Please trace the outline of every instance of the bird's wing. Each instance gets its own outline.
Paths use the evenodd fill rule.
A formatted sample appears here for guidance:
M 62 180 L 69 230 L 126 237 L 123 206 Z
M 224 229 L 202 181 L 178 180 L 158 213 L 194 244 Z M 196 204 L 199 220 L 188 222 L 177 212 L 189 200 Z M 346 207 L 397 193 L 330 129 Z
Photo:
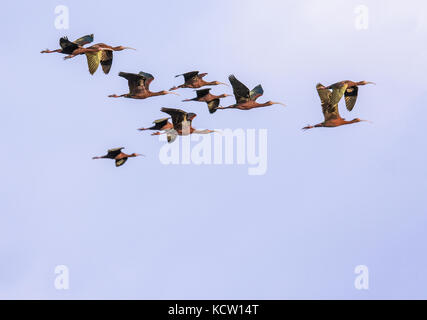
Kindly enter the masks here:
M 162 109 L 161 107 L 161 111 L 166 113 L 170 115 L 172 118 L 172 122 L 175 129 L 179 129 L 182 127 L 182 123 L 187 120 L 187 112 L 184 111 L 180 109 L 168 108 L 163 107 Z
M 342 84 L 337 86 L 332 89 L 331 102 L 332 105 L 338 104 L 348 87 L 348 85 L 346 84 Z
M 197 98 L 201 98 L 207 95 L 207 93 L 208 95 L 211 89 L 209 88 L 207 89 L 196 90 L 197 96 Z
M 144 81 L 145 87 L 148 91 L 149 89 L 149 87 L 152 81 L 155 79 L 153 75 L 149 73 L 146 73 L 141 71 L 140 73 L 139 71 L 139 75 L 143 77 L 144 77 Z
M 100 62 L 104 73 L 107 74 L 109 73 L 112 65 L 113 59 L 113 51 L 110 51 L 104 50 L 102 51 L 101 52 L 101 58 Z
M 250 99 L 254 101 L 258 98 L 263 95 L 264 91 L 261 85 L 257 85 L 251 92 L 250 90 Z
M 358 95 L 358 88 L 356 85 L 355 87 L 347 88 L 344 95 L 345 95 L 345 99 L 346 107 L 348 110 L 348 111 L 352 111 L 356 103 Z
M 175 76 L 175 77 L 184 76 L 184 78 L 185 82 L 186 82 L 197 76 L 199 73 L 199 71 L 192 71 L 190 72 L 189 72 Z
M 67 53 L 71 54 L 74 50 L 78 49 L 79 45 L 73 42 L 69 41 L 67 37 L 61 37 L 59 42 L 60 46 L 65 53 Z
M 93 42 L 94 38 L 94 35 L 92 34 L 90 35 L 86 35 L 75 40 L 74 43 L 78 45 L 79 46 L 83 46 L 89 43 Z
M 164 118 L 160 119 L 153 121 L 153 124 L 160 124 L 158 123 L 166 124 L 170 118 Z
M 92 75 L 95 73 L 99 66 L 101 59 L 102 55 L 102 51 L 97 51 L 99 52 L 86 52 L 85 54 L 87 58 L 87 61 L 90 74 Z
M 168 143 L 173 143 L 176 139 L 178 134 L 177 134 L 176 130 L 172 129 L 173 130 L 168 130 L 166 134 L 167 135 L 167 139 Z
M 119 155 L 124 148 L 125 147 L 121 147 L 119 148 L 115 148 L 108 150 L 107 157 L 115 158 L 118 154 Z
M 250 97 L 250 92 L 248 88 L 242 83 L 233 75 L 229 75 L 229 80 L 233 88 L 233 92 L 236 99 L 236 103 L 238 104 L 249 101 Z
M 119 167 L 123 165 L 128 159 L 129 158 L 124 158 L 120 159 L 116 159 L 115 162 L 116 167 Z
M 210 101 L 207 103 L 208 107 L 210 113 L 212 114 L 216 112 L 219 105 L 220 101 L 219 99 L 215 99 L 211 101 Z
M 154 123 L 155 125 L 154 127 L 157 129 L 155 130 L 159 130 L 165 126 L 168 122 L 169 118 L 164 118 L 160 119 L 153 121 L 153 125 Z
M 326 88 L 321 84 L 317 84 L 316 88 L 321 101 L 323 116 L 324 114 L 325 121 L 338 118 L 340 117 L 338 110 L 338 103 L 334 104 L 333 105 L 332 100 L 333 92 Z M 333 89 L 336 90 L 343 90 L 341 89 Z
M 122 72 L 119 72 L 119 76 L 120 76 L 128 80 L 129 91 L 131 95 L 135 95 L 140 94 L 146 91 L 144 81 L 144 77 L 138 74 Z

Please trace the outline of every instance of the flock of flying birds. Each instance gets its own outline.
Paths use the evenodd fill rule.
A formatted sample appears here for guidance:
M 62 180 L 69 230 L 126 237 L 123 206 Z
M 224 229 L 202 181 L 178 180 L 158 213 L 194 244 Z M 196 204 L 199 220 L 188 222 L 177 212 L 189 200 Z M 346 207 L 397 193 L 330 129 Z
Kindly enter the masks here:
M 137 74 L 121 72 L 118 75 L 128 81 L 129 93 L 119 95 L 113 94 L 108 97 L 117 98 L 122 97 L 136 99 L 145 99 L 156 96 L 175 94 L 174 90 L 185 88 L 197 89 L 195 98 L 183 100 L 183 102 L 196 101 L 206 103 L 211 114 L 215 113 L 217 110 L 232 109 L 248 110 L 256 108 L 271 106 L 275 104 L 285 105 L 279 102 L 268 101 L 264 103 L 258 103 L 257 99 L 263 95 L 264 91 L 260 84 L 251 90 L 241 82 L 233 75 L 229 75 L 229 81 L 233 89 L 233 94 L 236 100 L 235 104 L 225 107 L 220 106 L 220 100 L 232 95 L 227 94 L 215 95 L 210 93 L 211 88 L 199 89 L 206 86 L 228 85 L 218 81 L 204 81 L 206 74 L 193 71 L 178 75 L 184 77 L 184 84 L 165 90 L 157 92 L 150 91 L 150 85 L 154 78 L 152 74 L 141 71 Z M 357 99 L 359 86 L 375 83 L 365 81 L 355 82 L 346 80 L 327 86 L 318 83 L 316 88 L 321 101 L 322 110 L 324 117 L 324 121 L 313 126 L 307 126 L 302 129 L 305 130 L 320 127 L 335 127 L 365 121 L 358 118 L 348 121 L 341 117 L 338 110 L 338 104 L 344 95 L 347 109 L 352 112 Z M 113 60 L 113 52 L 133 48 L 121 46 L 113 47 L 104 43 L 100 43 L 87 47 L 85 45 L 93 42 L 94 38 L 92 33 L 70 42 L 67 37 L 62 37 L 59 42 L 61 48 L 56 50 L 44 50 L 40 53 L 60 53 L 68 55 L 63 59 L 69 59 L 79 55 L 86 55 L 89 71 L 93 76 L 100 64 L 105 75 L 109 73 Z M 192 121 L 197 115 L 193 113 L 188 113 L 180 109 L 168 108 L 161 108 L 162 112 L 167 113 L 169 117 L 155 120 L 152 127 L 138 129 L 142 131 L 149 130 L 157 131 L 151 135 L 166 134 L 169 143 L 175 142 L 176 137 L 194 134 L 209 134 L 215 130 L 198 130 L 192 127 Z M 107 154 L 93 159 L 114 159 L 117 167 L 123 165 L 128 158 L 142 156 L 136 153 L 128 154 L 122 152 L 123 148 L 109 149 Z

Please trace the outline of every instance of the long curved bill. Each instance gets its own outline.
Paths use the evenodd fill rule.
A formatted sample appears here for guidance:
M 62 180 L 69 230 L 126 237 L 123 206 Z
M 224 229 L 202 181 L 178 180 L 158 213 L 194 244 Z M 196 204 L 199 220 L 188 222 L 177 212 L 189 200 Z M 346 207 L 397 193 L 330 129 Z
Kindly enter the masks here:
M 273 102 L 273 104 L 276 104 L 281 105 L 286 107 L 287 106 L 283 103 L 279 102 Z
M 224 85 L 225 85 L 229 87 L 230 85 L 226 83 L 220 82 L 218 83 Z
M 130 47 L 123 47 L 126 49 L 136 50 L 134 51 L 138 50 L 137 49 Z
M 167 91 L 167 94 L 173 94 L 179 96 L 181 95 L 177 93 L 176 92 L 168 91 Z

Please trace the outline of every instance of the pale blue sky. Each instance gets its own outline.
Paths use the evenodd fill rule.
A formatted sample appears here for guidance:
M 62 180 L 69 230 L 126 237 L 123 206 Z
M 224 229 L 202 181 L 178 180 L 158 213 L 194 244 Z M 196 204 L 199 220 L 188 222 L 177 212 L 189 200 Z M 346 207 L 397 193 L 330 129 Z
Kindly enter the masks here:
M 424 123 L 427 116 L 426 63 L 427 7 L 424 1 L 308 1 L 122 1 L 108 4 L 104 1 L 11 1 L 4 3 L 1 15 L 2 39 L 2 98 L 0 135 L 4 154 L 0 161 L 2 182 L 0 186 L 0 298 L 52 298 L 211 299 L 364 298 L 427 298 L 426 217 L 426 136 Z M 248 176 L 246 166 L 163 166 L 157 157 L 162 144 L 154 137 L 135 130 L 162 116 L 160 107 L 180 107 L 199 114 L 193 124 L 199 128 L 268 128 L 268 170 L 266 176 Z M 193 95 L 192 91 L 180 90 L 181 98 L 172 95 L 144 101 L 106 98 L 109 93 L 126 93 L 127 83 L 116 75 L 119 71 L 136 72 L 142 70 L 154 74 L 153 90 L 168 89 L 182 80 L 172 76 L 194 69 L 209 73 L 208 79 L 225 81 L 231 72 L 251 87 L 261 82 L 266 93 L 259 101 L 276 100 L 286 103 L 287 109 L 279 106 L 246 112 L 231 110 L 210 115 L 204 104 L 178 102 Z M 341 107 L 341 115 L 350 119 L 357 117 L 374 121 L 338 128 L 301 132 L 302 127 L 323 120 L 315 86 L 318 81 L 327 84 L 346 79 L 375 81 L 377 86 L 361 88 L 359 102 L 351 115 Z M 138 51 L 117 52 L 110 75 L 89 75 L 84 56 L 63 62 L 61 54 L 39 55 L 40 49 L 57 49 L 59 36 L 67 35 L 71 40 L 92 32 L 96 42 L 136 47 Z M 110 161 L 91 161 L 91 157 L 116 146 L 125 146 L 127 151 L 147 154 L 146 159 L 132 159 L 119 169 Z M 54 266 L 64 264 L 70 268 L 70 291 L 57 291 L 54 287 Z M 354 267 L 367 264 L 370 271 L 370 291 L 354 289 Z M 70 30 L 55 30 L 54 9 L 60 3 L 70 7 Z M 370 25 L 367 31 L 357 31 L 354 26 L 356 5 L 365 4 L 370 10 Z M 230 88 L 216 87 L 214 93 L 230 92 Z

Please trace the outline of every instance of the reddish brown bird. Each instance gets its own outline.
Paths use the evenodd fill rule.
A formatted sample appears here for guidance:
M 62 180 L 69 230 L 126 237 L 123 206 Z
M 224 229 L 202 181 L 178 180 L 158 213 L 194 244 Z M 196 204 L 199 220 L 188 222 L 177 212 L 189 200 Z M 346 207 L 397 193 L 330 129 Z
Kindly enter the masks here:
M 316 87 L 319 96 L 321 101 L 323 115 L 325 120 L 323 122 L 313 126 L 307 126 L 302 129 L 306 130 L 319 127 L 326 127 L 330 128 L 365 121 L 358 118 L 348 121 L 344 119 L 340 116 L 338 108 L 338 104 L 347 89 L 347 83 L 342 86 L 337 86 L 331 91 L 319 83 Z
M 93 42 L 94 38 L 93 34 L 89 35 L 87 35 L 80 38 L 74 41 L 69 41 L 67 37 L 64 37 L 60 38 L 59 42 L 61 49 L 51 50 L 47 49 L 40 52 L 43 53 L 60 53 L 70 55 L 76 50 L 83 47 L 86 44 Z
M 352 111 L 356 103 L 358 95 L 359 86 L 363 86 L 369 84 L 375 84 L 374 82 L 362 81 L 356 82 L 348 80 L 338 82 L 327 87 L 325 88 L 330 89 L 337 89 L 341 88 L 346 85 L 347 87 L 344 94 L 345 99 L 346 107 L 349 111 Z
M 144 99 L 155 96 L 159 96 L 169 94 L 173 94 L 177 95 L 176 93 L 167 91 L 152 92 L 149 87 L 151 83 L 154 79 L 154 76 L 148 73 L 142 72 L 138 74 L 120 72 L 118 75 L 128 80 L 129 93 L 120 95 L 113 94 L 108 96 L 110 97 L 117 98 L 121 97 L 137 99 Z
M 208 73 L 203 73 L 199 74 L 199 71 L 191 71 L 193 72 L 189 72 L 175 76 L 175 77 L 184 76 L 184 79 L 185 83 L 181 85 L 177 86 L 175 86 L 169 90 L 175 90 L 181 88 L 193 88 L 195 89 L 210 85 L 221 85 L 219 84 L 227 85 L 227 84 L 217 81 L 208 82 L 203 79 L 207 74 Z
M 186 136 L 192 134 L 207 134 L 215 132 L 214 130 L 198 130 L 192 127 L 192 121 L 197 115 L 194 113 L 188 113 L 180 109 L 168 108 L 162 108 L 161 111 L 169 114 L 172 118 L 173 129 L 166 130 L 163 132 L 158 132 L 151 134 L 153 135 L 168 134 L 168 142 L 173 142 L 177 135 L 182 136 Z
M 261 103 L 255 102 L 259 97 L 263 95 L 264 91 L 261 85 L 257 86 L 251 91 L 233 75 L 229 75 L 229 80 L 233 88 L 234 95 L 236 100 L 236 104 L 226 107 L 218 107 L 215 109 L 233 109 L 248 110 L 256 108 L 271 106 L 271 105 L 278 104 L 285 106 L 283 103 L 278 102 L 268 101 L 265 103 Z
M 117 168 L 118 167 L 122 165 L 130 158 L 144 155 L 135 153 L 130 154 L 126 154 L 121 151 L 125 148 L 122 147 L 120 148 L 110 149 L 106 155 L 98 157 L 94 157 L 91 159 L 111 159 L 115 160 L 115 164 Z
M 101 64 L 104 73 L 108 74 L 111 68 L 113 60 L 113 52 L 128 49 L 137 50 L 130 47 L 118 46 L 114 47 L 107 45 L 103 43 L 99 43 L 87 48 L 82 47 L 77 49 L 71 54 L 63 58 L 65 59 L 69 59 L 74 57 L 78 55 L 85 54 L 87 59 L 88 66 L 90 74 L 93 75 Z
M 169 122 L 169 119 L 171 118 L 164 118 L 160 119 L 153 121 L 153 126 L 147 128 L 143 128 L 137 129 L 141 131 L 150 130 L 161 131 L 173 129 L 173 124 Z
M 206 89 L 196 90 L 197 96 L 196 98 L 183 100 L 183 102 L 195 101 L 202 102 L 206 102 L 208 106 L 209 111 L 211 114 L 215 113 L 219 105 L 221 99 L 232 95 L 227 94 L 222 94 L 218 96 L 216 95 L 212 95 L 210 92 L 211 88 Z

